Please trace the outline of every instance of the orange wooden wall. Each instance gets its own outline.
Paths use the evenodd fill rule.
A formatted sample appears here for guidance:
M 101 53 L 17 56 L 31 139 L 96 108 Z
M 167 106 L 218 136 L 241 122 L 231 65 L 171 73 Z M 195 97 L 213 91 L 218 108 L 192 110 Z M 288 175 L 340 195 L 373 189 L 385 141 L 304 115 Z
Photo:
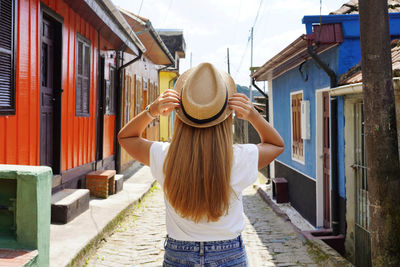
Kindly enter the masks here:
M 62 138 L 61 151 L 62 170 L 67 170 L 91 162 L 95 160 L 96 129 L 96 102 L 98 39 L 97 32 L 91 25 L 78 15 L 62 0 L 42 0 L 45 4 L 58 13 L 64 20 L 63 28 L 62 65 L 62 86 L 64 91 L 62 97 Z M 39 79 L 40 61 L 39 57 L 40 37 L 39 33 L 40 25 L 40 0 L 18 0 L 17 23 L 17 57 L 16 80 L 16 115 L 0 116 L 0 164 L 14 164 L 39 165 Z M 75 57 L 76 35 L 77 31 L 91 41 L 91 72 L 90 109 L 90 117 L 75 117 Z M 115 116 L 105 116 L 105 142 L 104 155 L 109 157 L 113 152 L 114 124 Z M 107 43 L 103 39 L 101 43 Z

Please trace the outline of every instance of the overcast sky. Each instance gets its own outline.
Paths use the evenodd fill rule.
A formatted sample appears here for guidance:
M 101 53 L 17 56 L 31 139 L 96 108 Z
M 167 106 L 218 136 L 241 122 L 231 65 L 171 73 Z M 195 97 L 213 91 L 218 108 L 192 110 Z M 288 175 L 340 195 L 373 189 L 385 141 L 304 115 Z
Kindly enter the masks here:
M 304 15 L 320 15 L 320 0 L 262 0 L 203 0 L 112 0 L 114 4 L 123 8 L 150 19 L 154 28 L 173 29 L 183 29 L 186 45 L 186 58 L 181 60 L 181 73 L 190 67 L 190 57 L 192 53 L 192 67 L 202 62 L 210 62 L 219 68 L 227 71 L 227 50 L 229 46 L 230 58 L 230 72 L 236 83 L 248 86 L 250 82 L 249 74 L 250 60 L 250 44 L 248 40 L 251 28 L 254 23 L 258 9 L 259 13 L 254 30 L 254 39 L 253 66 L 260 66 L 306 31 L 301 21 Z M 345 0 L 322 0 L 322 15 L 326 14 L 341 7 Z

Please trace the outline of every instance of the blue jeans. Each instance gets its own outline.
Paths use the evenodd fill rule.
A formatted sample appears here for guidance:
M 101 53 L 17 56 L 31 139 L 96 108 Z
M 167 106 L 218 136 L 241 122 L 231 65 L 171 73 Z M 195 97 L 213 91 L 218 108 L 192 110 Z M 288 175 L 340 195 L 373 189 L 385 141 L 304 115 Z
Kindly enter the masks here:
M 230 240 L 200 242 L 188 241 L 180 241 L 167 237 L 165 244 L 164 267 L 188 267 L 197 266 L 212 267 L 216 266 L 221 267 L 235 266 L 236 267 L 247 267 L 248 265 L 246 251 L 240 234 L 237 238 Z

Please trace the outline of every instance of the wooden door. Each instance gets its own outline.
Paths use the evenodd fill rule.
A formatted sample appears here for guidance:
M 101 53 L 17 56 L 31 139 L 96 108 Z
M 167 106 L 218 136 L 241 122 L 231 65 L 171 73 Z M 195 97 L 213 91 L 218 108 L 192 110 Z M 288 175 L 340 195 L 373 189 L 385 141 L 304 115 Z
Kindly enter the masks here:
M 105 67 L 105 58 L 103 57 L 99 57 L 99 79 L 97 91 L 97 97 L 96 126 L 96 159 L 97 161 L 103 159 L 103 150 L 104 130 L 104 112 L 105 106 L 104 93 L 105 81 L 104 77 Z
M 59 23 L 45 16 L 42 16 L 41 29 L 40 73 L 40 159 L 40 165 L 51 166 L 54 173 L 59 173 L 60 169 L 60 163 L 61 117 L 61 57 L 61 33 Z
M 324 219 L 323 223 L 325 228 L 330 228 L 330 129 L 329 124 L 330 126 L 329 115 L 329 104 L 330 100 L 328 92 L 323 92 L 323 191 L 324 197 L 323 195 Z

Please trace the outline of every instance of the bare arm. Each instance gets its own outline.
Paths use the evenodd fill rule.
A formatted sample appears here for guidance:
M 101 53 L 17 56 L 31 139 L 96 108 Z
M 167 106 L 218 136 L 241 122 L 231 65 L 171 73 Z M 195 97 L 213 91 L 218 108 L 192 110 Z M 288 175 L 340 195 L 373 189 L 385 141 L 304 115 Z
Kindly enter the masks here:
M 261 139 L 261 143 L 256 146 L 258 146 L 259 154 L 258 168 L 260 169 L 266 166 L 282 153 L 284 149 L 284 143 L 282 138 L 276 130 L 256 111 L 251 102 L 244 94 L 236 93 L 229 100 L 230 108 L 236 112 L 237 117 L 241 119 L 248 120 L 253 126 L 257 131 Z
M 149 157 L 150 153 L 150 148 L 153 142 L 141 137 L 142 133 L 146 128 L 148 124 L 152 121 L 152 118 L 146 114 L 146 111 L 142 111 L 141 113 L 136 116 L 126 125 L 122 128 L 118 134 L 118 140 L 120 144 L 133 158 L 146 165 L 149 165 L 150 161 Z M 154 117 L 158 116 L 159 114 L 167 116 L 174 108 L 179 107 L 179 95 L 173 90 L 167 90 L 161 95 L 152 103 L 150 105 L 149 110 L 150 114 Z

